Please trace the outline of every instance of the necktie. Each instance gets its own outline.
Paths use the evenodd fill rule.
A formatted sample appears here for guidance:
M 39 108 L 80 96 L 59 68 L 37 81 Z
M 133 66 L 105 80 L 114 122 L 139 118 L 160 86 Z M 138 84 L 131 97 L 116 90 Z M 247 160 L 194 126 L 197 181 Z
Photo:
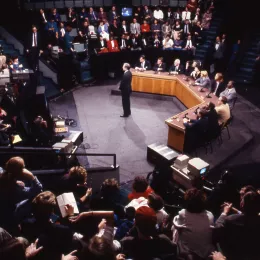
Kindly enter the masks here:
M 36 33 L 34 33 L 34 46 L 37 47 L 36 37 Z
M 125 42 L 125 40 L 123 40 L 123 47 L 126 47 Z
M 93 14 L 94 20 L 96 20 L 96 17 L 94 11 Z

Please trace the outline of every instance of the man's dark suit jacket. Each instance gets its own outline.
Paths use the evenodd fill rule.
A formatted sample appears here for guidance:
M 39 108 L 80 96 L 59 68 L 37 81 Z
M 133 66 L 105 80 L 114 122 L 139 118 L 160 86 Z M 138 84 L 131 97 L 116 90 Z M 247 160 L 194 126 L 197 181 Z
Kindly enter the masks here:
M 30 32 L 27 37 L 26 44 L 26 49 L 30 49 L 29 50 L 32 48 L 33 40 L 33 32 Z M 41 36 L 39 32 L 36 33 L 37 48 L 40 50 L 42 47 L 42 45 Z
M 145 60 L 144 68 L 147 70 L 150 70 L 151 68 L 151 63 L 147 60 Z M 142 66 L 140 61 L 137 62 L 135 67 L 141 68 Z
M 225 86 L 224 82 L 220 82 L 218 88 L 216 92 L 216 96 L 219 97 L 221 92 L 223 92 L 225 90 Z M 217 86 L 217 82 L 214 80 L 212 80 L 211 83 L 211 91 L 209 92 L 214 93 L 215 91 Z
M 227 216 L 222 214 L 217 220 L 213 232 L 213 237 L 215 242 L 219 242 L 224 255 L 229 259 L 233 259 L 240 260 L 248 259 L 253 260 L 260 259 L 259 241 L 260 227 L 260 221 L 259 216 L 248 216 L 244 214 L 234 214 Z
M 196 134 L 200 135 L 206 133 L 206 132 L 208 129 L 208 119 L 209 118 L 205 117 L 197 120 L 191 120 L 190 123 L 184 123 L 184 126 L 188 129 L 194 133 L 192 134 Z
M 121 90 L 122 95 L 130 95 L 132 91 L 132 75 L 131 71 L 126 71 L 123 76 L 122 80 L 121 80 L 119 89 Z
M 215 109 L 212 109 L 207 112 L 206 116 L 208 119 L 208 127 L 207 136 L 212 138 L 217 137 L 217 136 L 220 132 L 220 127 L 218 121 L 218 115 Z
M 216 43 L 215 41 L 213 48 L 214 46 L 214 52 L 213 57 L 216 59 L 222 59 L 224 54 L 224 45 L 221 41 L 219 44 L 219 46 L 217 50 L 215 48 Z
M 162 63 L 160 67 L 161 68 L 163 69 L 159 72 L 165 72 L 166 70 L 166 64 L 164 63 Z M 159 65 L 156 63 L 153 68 L 154 71 L 158 71 Z
M 183 65 L 180 64 L 177 70 L 176 66 L 172 65 L 170 68 L 169 72 L 174 72 L 175 71 L 179 73 L 177 74 L 183 74 L 184 72 L 184 70 Z

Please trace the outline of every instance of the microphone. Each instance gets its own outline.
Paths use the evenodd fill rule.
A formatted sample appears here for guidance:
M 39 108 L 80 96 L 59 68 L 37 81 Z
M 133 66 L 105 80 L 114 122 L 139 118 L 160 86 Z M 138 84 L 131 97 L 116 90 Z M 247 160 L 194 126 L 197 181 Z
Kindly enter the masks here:
M 197 107 L 194 111 L 194 115 L 195 113 L 197 116 L 198 110 L 200 107 Z
M 184 119 L 185 118 L 190 119 L 187 117 L 188 113 L 186 113 L 183 118 Z

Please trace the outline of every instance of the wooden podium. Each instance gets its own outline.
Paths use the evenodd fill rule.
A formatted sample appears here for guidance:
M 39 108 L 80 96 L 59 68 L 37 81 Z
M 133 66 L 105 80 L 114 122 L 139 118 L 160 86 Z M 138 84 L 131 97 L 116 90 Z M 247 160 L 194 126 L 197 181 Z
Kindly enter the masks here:
M 198 92 L 198 86 L 191 86 L 195 82 L 192 80 L 186 81 L 186 75 L 170 75 L 165 72 L 156 75 L 153 71 L 137 72 L 134 70 L 132 70 L 133 77 L 132 84 L 132 90 L 136 92 L 141 92 L 145 93 L 158 94 L 177 97 L 188 109 L 165 120 L 165 122 L 168 126 L 168 140 L 167 145 L 180 152 L 183 152 L 184 148 L 185 138 L 185 128 L 183 124 L 183 118 L 185 114 L 191 119 L 195 119 L 194 110 L 198 107 L 202 107 L 208 102 L 212 102 L 217 104 L 218 98 L 212 94 L 212 98 L 206 98 L 206 92 Z

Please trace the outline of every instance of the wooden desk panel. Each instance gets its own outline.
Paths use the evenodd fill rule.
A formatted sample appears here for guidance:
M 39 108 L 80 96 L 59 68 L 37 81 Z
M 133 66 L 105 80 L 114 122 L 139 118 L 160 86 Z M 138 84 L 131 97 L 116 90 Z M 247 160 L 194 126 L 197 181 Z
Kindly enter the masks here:
M 212 94 L 212 98 L 206 98 L 206 93 L 199 92 L 197 86 L 192 86 L 193 80 L 189 79 L 189 82 L 184 80 L 185 76 L 183 75 L 178 75 L 176 76 L 165 73 L 156 74 L 152 71 L 136 72 L 132 70 L 133 77 L 132 84 L 132 90 L 138 92 L 175 96 L 188 108 L 184 111 L 165 120 L 165 122 L 168 126 L 168 141 L 167 145 L 173 148 L 178 151 L 183 152 L 184 145 L 185 139 L 185 128 L 183 124 L 183 118 L 185 114 L 191 119 L 195 119 L 196 115 L 194 114 L 194 110 L 198 107 L 202 107 L 206 105 L 206 103 L 210 101 L 217 104 L 218 98 Z

